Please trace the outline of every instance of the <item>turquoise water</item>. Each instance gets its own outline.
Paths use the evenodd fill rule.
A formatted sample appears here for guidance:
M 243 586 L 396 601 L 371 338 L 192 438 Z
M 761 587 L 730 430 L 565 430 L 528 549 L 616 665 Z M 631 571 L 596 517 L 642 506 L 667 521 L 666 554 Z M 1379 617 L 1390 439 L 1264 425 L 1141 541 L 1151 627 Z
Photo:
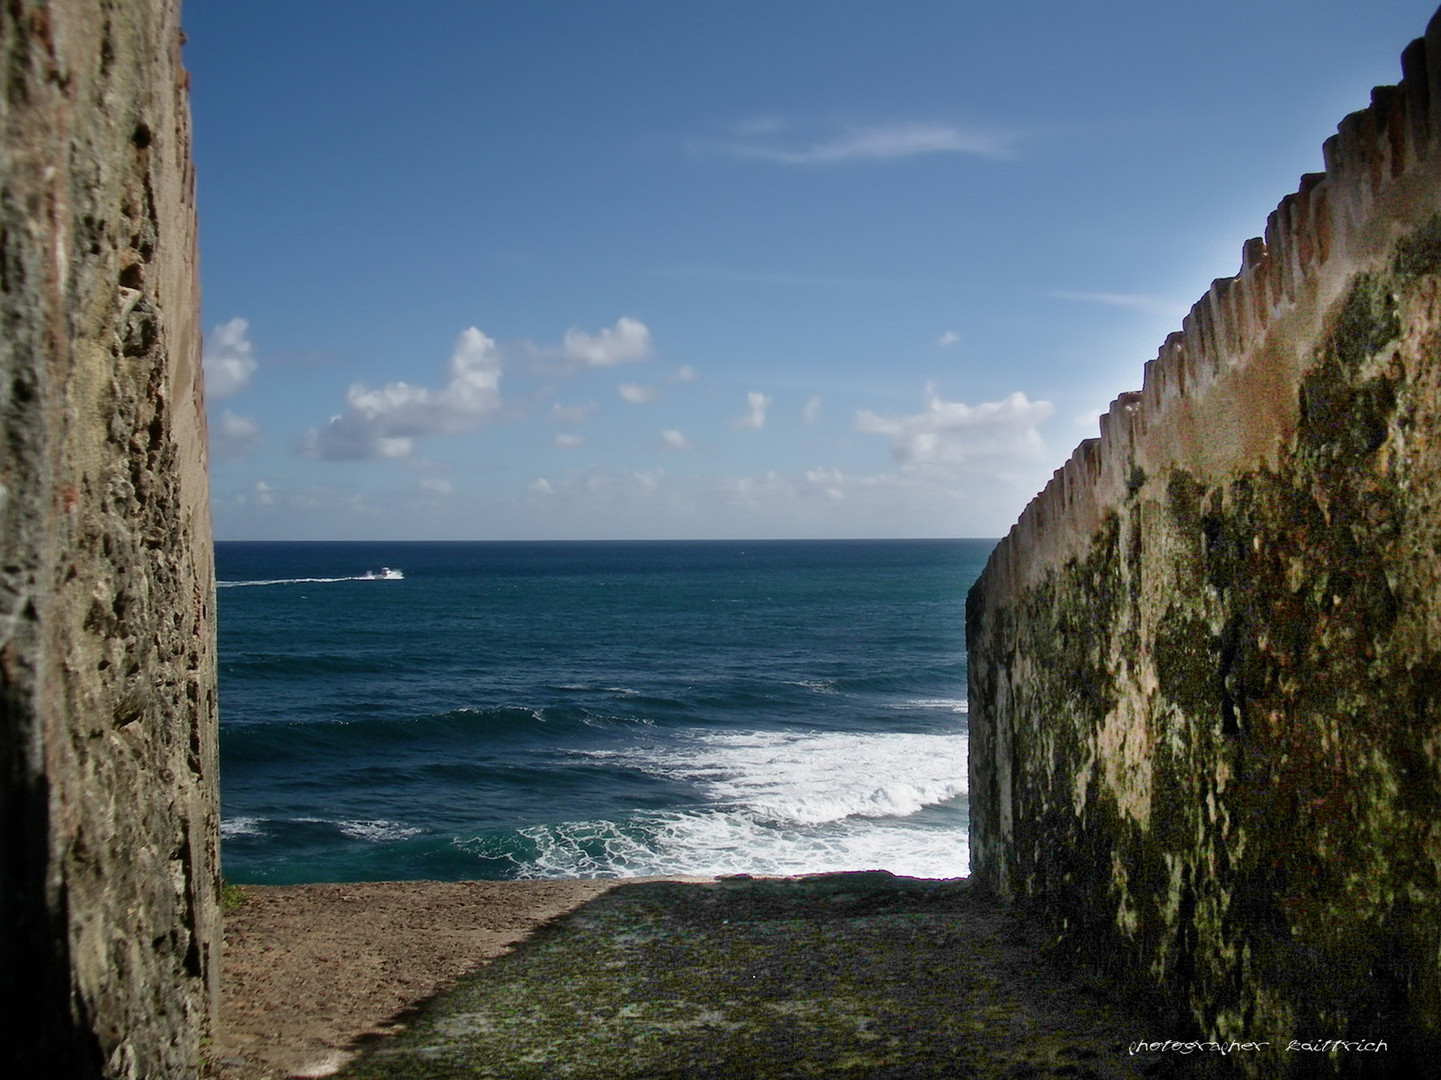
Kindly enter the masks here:
M 780 874 L 875 868 L 930 878 L 967 873 L 964 598 L 994 541 L 778 541 L 770 542 L 412 543 L 218 543 L 223 872 L 239 883 L 737 873 Z

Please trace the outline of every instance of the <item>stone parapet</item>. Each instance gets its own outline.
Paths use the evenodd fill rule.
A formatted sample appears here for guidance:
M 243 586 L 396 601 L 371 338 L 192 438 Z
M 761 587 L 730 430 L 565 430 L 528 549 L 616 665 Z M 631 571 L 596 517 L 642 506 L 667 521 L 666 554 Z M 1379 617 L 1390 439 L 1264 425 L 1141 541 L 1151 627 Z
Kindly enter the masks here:
M 998 894 L 1038 903 L 1054 919 L 1059 939 L 1149 986 L 1199 1030 L 1218 1037 L 1354 1037 L 1394 1030 L 1411 1047 L 1441 1047 L 1441 515 L 1441 13 L 1403 55 L 1401 84 L 1375 90 L 1369 107 L 1345 118 L 1325 147 L 1325 173 L 1307 175 L 1243 249 L 1238 275 L 1216 281 L 1145 368 L 1142 389 L 1121 395 L 1000 543 L 969 598 L 972 872 Z

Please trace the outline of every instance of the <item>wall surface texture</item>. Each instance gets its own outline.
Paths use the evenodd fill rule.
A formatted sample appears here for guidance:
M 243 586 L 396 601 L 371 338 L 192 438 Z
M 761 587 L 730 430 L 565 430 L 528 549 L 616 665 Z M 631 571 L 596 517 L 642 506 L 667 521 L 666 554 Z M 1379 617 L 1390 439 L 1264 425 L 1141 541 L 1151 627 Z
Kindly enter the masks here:
M 180 62 L 179 0 L 8 0 L 0 10 L 0 517 L 0 979 L 9 1033 L 0 1038 L 0 1074 L 19 1077 L 158 1077 L 194 1075 L 216 996 L 219 929 L 212 559 L 206 482 L 187 79 Z
M 1441 393 L 1441 14 L 1402 57 L 1403 83 L 1375 90 L 1370 108 L 1347 117 L 1324 147 L 1326 173 L 1307 175 L 1268 220 L 1264 238 L 1246 243 L 1238 276 L 1217 281 L 1145 369 L 1143 390 L 1123 395 L 999 545 L 968 600 L 973 874 L 986 886 L 1046 911 L 1061 942 L 1150 987 L 1202 1033 L 1237 1039 L 1391 1038 L 1388 1064 L 1441 1052 Z M 1293 1055 L 1271 1067 L 1375 1071 L 1376 1057 Z

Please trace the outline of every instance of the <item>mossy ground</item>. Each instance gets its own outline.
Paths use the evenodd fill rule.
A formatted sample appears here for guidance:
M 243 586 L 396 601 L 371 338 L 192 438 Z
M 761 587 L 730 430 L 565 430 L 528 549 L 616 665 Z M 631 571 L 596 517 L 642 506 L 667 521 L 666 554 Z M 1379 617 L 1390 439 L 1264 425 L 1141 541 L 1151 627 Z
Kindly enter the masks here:
M 1168 1075 L 1164 1061 L 1127 1055 L 1128 1042 L 1162 1036 L 1109 1000 L 1103 987 L 1057 974 L 1013 919 L 961 882 L 921 882 L 870 873 L 823 876 L 795 881 L 730 879 L 715 884 L 645 883 L 618 888 L 541 932 L 519 949 L 434 1000 L 402 1035 L 386 1040 L 340 1075 L 348 1080 L 412 1080 L 461 1077 L 738 1080 L 742 1078 L 1125 1077 Z

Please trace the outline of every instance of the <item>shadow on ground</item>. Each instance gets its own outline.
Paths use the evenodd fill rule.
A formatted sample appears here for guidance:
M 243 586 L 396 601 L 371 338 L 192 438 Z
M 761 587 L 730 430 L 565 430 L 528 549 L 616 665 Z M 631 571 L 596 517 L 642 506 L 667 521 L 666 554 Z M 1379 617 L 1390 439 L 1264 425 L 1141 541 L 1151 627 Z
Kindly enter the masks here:
M 1135 1077 L 1171 1076 L 1170 1061 L 1129 1056 L 1126 1044 L 1157 1035 L 1119 1007 L 1100 984 L 1065 976 L 1046 963 L 1022 925 L 963 882 L 916 881 L 877 872 L 785 880 L 734 878 L 711 884 L 655 882 L 619 887 L 545 928 L 516 950 L 428 1003 L 401 1034 L 385 1039 L 339 1075 L 349 1080 L 476 1077 L 683 1080 L 786 1078 Z

